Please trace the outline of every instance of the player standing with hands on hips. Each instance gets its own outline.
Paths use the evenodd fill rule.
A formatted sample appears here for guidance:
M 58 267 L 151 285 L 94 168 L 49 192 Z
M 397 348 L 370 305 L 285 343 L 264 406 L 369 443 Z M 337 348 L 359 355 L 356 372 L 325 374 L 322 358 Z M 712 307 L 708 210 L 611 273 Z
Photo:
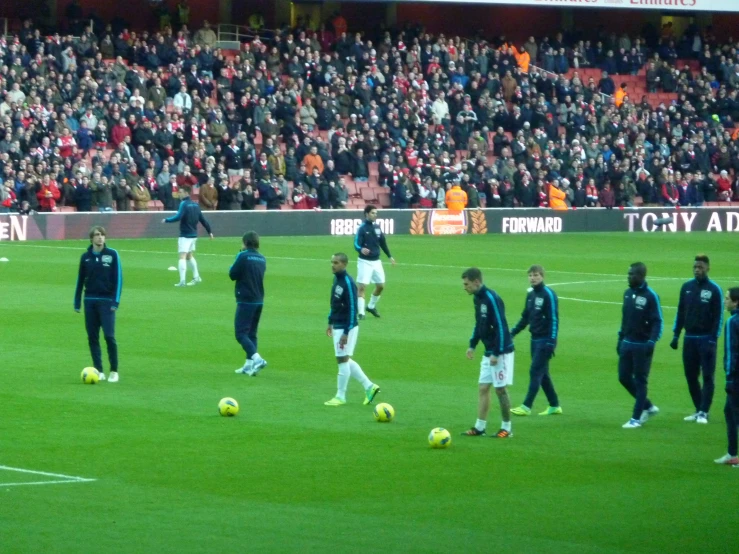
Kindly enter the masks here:
M 635 399 L 632 416 L 622 427 L 628 429 L 639 428 L 647 421 L 650 415 L 658 414 L 659 410 L 648 398 L 648 379 L 656 343 L 661 338 L 663 323 L 660 300 L 655 291 L 649 287 L 646 281 L 647 269 L 644 263 L 639 262 L 631 264 L 628 273 L 629 288 L 625 291 L 622 310 L 622 322 L 618 335 L 617 352 L 619 356 L 618 372 L 620 382 Z
M 475 312 L 475 325 L 466 355 L 468 359 L 473 359 L 476 346 L 480 342 L 484 343 L 485 351 L 480 365 L 479 388 L 478 417 L 474 426 L 463 434 L 467 436 L 484 436 L 490 404 L 490 389 L 492 384 L 499 400 L 502 418 L 501 429 L 491 437 L 503 439 L 513 437 L 510 418 L 510 401 L 506 387 L 513 384 L 514 356 L 514 348 L 505 315 L 504 303 L 498 295 L 484 285 L 481 271 L 474 267 L 466 270 L 462 275 L 464 291 L 473 296 Z
M 531 356 L 530 379 L 528 391 L 522 405 L 511 410 L 512 414 L 522 416 L 530 415 L 533 404 L 540 388 L 543 389 L 549 403 L 549 407 L 538 415 L 554 415 L 563 414 L 549 371 L 549 363 L 556 350 L 559 326 L 558 300 L 555 292 L 544 284 L 544 268 L 539 265 L 534 265 L 529 268 L 528 275 L 530 287 L 521 318 L 511 332 L 512 338 L 529 326 L 531 335 Z
M 372 382 L 365 374 L 360 366 L 352 358 L 357 341 L 358 334 L 357 307 L 357 287 L 353 280 L 346 270 L 349 258 L 343 253 L 337 253 L 331 257 L 332 270 L 334 277 L 331 293 L 330 306 L 331 306 L 326 334 L 333 339 L 335 354 L 338 365 L 337 392 L 335 397 L 323 404 L 327 406 L 341 406 L 346 404 L 346 392 L 350 376 L 359 381 L 365 391 L 364 405 L 370 404 L 380 391 L 380 387 Z
M 89 346 L 94 366 L 100 373 L 100 380 L 105 381 L 102 362 L 102 355 L 99 337 L 100 328 L 102 327 L 107 347 L 110 369 L 109 382 L 115 383 L 119 381 L 118 370 L 118 350 L 115 335 L 115 316 L 119 305 L 122 289 L 122 271 L 120 258 L 117 252 L 106 245 L 106 230 L 100 226 L 96 226 L 91 229 L 89 234 L 91 245 L 81 257 L 74 300 L 74 310 L 79 313 L 81 308 L 82 294 L 84 288 L 84 304 L 85 322 Z
M 735 287 L 726 292 L 725 306 L 731 315 L 725 325 L 724 337 L 725 341 L 724 366 L 726 377 L 726 384 L 725 389 L 727 396 L 724 412 L 727 427 L 728 453 L 714 461 L 718 464 L 731 465 L 739 469 L 738 429 L 739 423 L 739 287 Z
M 371 283 L 375 284 L 375 288 L 372 294 L 366 311 L 379 318 L 380 316 L 376 306 L 384 289 L 385 277 L 384 271 L 380 257 L 380 249 L 385 253 L 394 266 L 396 262 L 387 246 L 385 235 L 376 221 L 377 217 L 377 208 L 372 205 L 367 205 L 364 210 L 365 222 L 359 227 L 355 236 L 354 248 L 359 253 L 357 278 L 358 296 L 358 319 L 365 319 L 365 288 Z
M 192 200 L 190 196 L 191 190 L 186 188 L 188 195 L 181 203 L 177 213 L 173 216 L 163 219 L 162 223 L 180 222 L 180 235 L 178 241 L 179 262 L 178 260 L 179 281 L 175 286 L 179 287 L 192 286 L 202 282 L 194 254 L 196 247 L 198 223 L 202 224 L 212 240 L 213 234 L 210 225 L 203 215 L 198 203 Z M 193 279 L 187 284 L 186 275 L 188 264 L 193 274 Z
M 714 396 L 717 341 L 722 330 L 723 312 L 723 294 L 720 287 L 707 277 L 710 269 L 709 258 L 702 254 L 695 257 L 693 267 L 694 279 L 687 282 L 682 286 L 673 331 L 675 336 L 669 346 L 674 350 L 678 350 L 681 331 L 685 328 L 685 337 L 683 343 L 683 359 L 684 371 L 695 412 L 683 420 L 704 424 L 708 424 L 708 415 Z M 703 388 L 698 380 L 702 372 L 703 378 Z
M 243 366 L 234 373 L 255 376 L 261 369 L 267 366 L 267 362 L 257 352 L 257 334 L 264 303 L 264 287 L 263 282 L 266 269 L 266 258 L 259 252 L 260 240 L 259 235 L 252 230 L 243 235 L 242 240 L 243 247 L 237 256 L 229 271 L 230 280 L 235 281 L 235 294 L 237 305 L 235 320 L 235 337 L 246 353 L 246 360 Z

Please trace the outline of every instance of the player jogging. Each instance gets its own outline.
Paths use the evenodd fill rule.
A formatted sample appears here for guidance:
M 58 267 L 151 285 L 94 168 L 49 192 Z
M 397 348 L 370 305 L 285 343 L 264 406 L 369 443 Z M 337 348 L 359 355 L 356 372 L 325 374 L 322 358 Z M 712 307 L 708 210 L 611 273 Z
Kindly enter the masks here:
M 365 287 L 371 283 L 376 284 L 367 307 L 367 311 L 377 318 L 381 317 L 376 306 L 384 289 L 385 279 L 384 269 L 380 260 L 380 249 L 385 253 L 394 266 L 396 262 L 387 246 L 385 235 L 376 221 L 377 217 L 377 208 L 372 205 L 367 205 L 364 210 L 365 220 L 359 227 L 355 236 L 354 247 L 359 255 L 357 267 L 358 319 L 365 319 Z
M 468 359 L 473 359 L 476 346 L 480 342 L 484 343 L 485 351 L 480 365 L 479 388 L 478 417 L 474 426 L 463 434 L 467 436 L 484 436 L 490 404 L 490 389 L 493 385 L 499 401 L 502 418 L 501 429 L 491 437 L 504 439 L 512 437 L 510 414 L 510 401 L 506 387 L 513 384 L 514 358 L 514 348 L 505 315 L 504 302 L 495 292 L 484 285 L 481 270 L 473 267 L 466 270 L 462 275 L 463 287 L 468 294 L 472 295 L 475 312 L 475 325 L 466 355 Z
M 347 255 L 343 253 L 337 253 L 331 257 L 332 270 L 334 277 L 331 293 L 330 306 L 331 306 L 326 334 L 333 339 L 335 354 L 338 365 L 337 392 L 335 397 L 323 404 L 327 406 L 341 406 L 346 404 L 346 392 L 350 376 L 359 381 L 365 391 L 364 405 L 370 404 L 380 391 L 380 387 L 372 382 L 365 374 L 360 366 L 352 358 L 356 346 L 358 334 L 357 301 L 357 286 L 346 270 L 348 259 Z
M 93 365 L 100 373 L 100 380 L 105 382 L 105 375 L 103 371 L 101 346 L 99 339 L 99 333 L 102 326 L 107 348 L 110 367 L 109 382 L 115 383 L 119 381 L 118 368 L 118 351 L 115 336 L 115 316 L 119 305 L 122 288 L 122 272 L 120 258 L 117 252 L 106 245 L 106 230 L 100 226 L 96 226 L 91 229 L 89 234 L 91 245 L 81 257 L 74 300 L 74 310 L 79 313 L 81 306 L 83 287 L 85 292 L 84 303 L 85 323 Z
M 707 277 L 710 269 L 709 258 L 702 254 L 695 257 L 693 267 L 694 278 L 683 285 L 680 291 L 679 301 L 673 330 L 674 336 L 670 344 L 671 349 L 678 350 L 681 331 L 685 328 L 685 337 L 683 341 L 683 365 L 690 395 L 695 409 L 694 413 L 684 418 L 684 420 L 704 424 L 708 424 L 708 415 L 714 396 L 717 341 L 722 329 L 723 313 L 722 299 L 723 293 L 720 287 Z M 698 380 L 702 372 L 703 388 Z
M 243 366 L 234 372 L 254 376 L 263 368 L 267 366 L 267 362 L 257 353 L 257 332 L 263 308 L 264 296 L 264 287 L 263 282 L 266 269 L 266 260 L 259 250 L 260 242 L 259 235 L 253 231 L 249 231 L 242 236 L 242 248 L 229 271 L 229 276 L 235 283 L 235 293 L 237 305 L 235 320 L 235 337 L 246 353 L 246 360 Z
M 527 295 L 525 305 L 519 321 L 511 332 L 512 338 L 529 326 L 531 337 L 531 357 L 530 380 L 527 394 L 521 406 L 511 410 L 512 415 L 529 416 L 540 387 L 543 389 L 549 403 L 549 407 L 538 415 L 552 415 L 563 414 L 549 371 L 549 363 L 556 350 L 559 326 L 558 300 L 555 292 L 544 284 L 544 268 L 539 265 L 532 265 L 528 271 L 528 277 L 531 287 Z
M 196 285 L 202 281 L 194 254 L 196 247 L 198 223 L 202 224 L 212 240 L 213 234 L 210 225 L 203 215 L 198 204 L 189 197 L 190 190 L 186 189 L 189 195 L 182 201 L 176 214 L 161 221 L 165 223 L 180 222 L 180 235 L 178 241 L 179 262 L 178 260 L 179 281 L 175 286 L 180 287 Z M 193 279 L 186 284 L 186 274 L 188 264 L 193 274 Z
M 659 297 L 654 290 L 649 287 L 646 281 L 647 269 L 644 263 L 638 262 L 631 265 L 628 272 L 628 280 L 629 288 L 625 291 L 622 310 L 622 322 L 618 335 L 617 352 L 619 356 L 618 373 L 620 382 L 635 399 L 632 417 L 622 426 L 627 429 L 639 428 L 648 420 L 649 416 L 657 414 L 659 410 L 648 398 L 647 394 L 649 374 L 656 342 L 661 338 L 663 321 Z
M 727 429 L 728 453 L 720 458 L 713 460 L 718 464 L 726 464 L 739 468 L 738 432 L 739 420 L 739 287 L 733 287 L 726 292 L 725 303 L 726 310 L 732 314 L 725 324 L 724 339 L 724 366 L 726 377 L 726 384 L 725 389 L 727 396 L 724 412 Z

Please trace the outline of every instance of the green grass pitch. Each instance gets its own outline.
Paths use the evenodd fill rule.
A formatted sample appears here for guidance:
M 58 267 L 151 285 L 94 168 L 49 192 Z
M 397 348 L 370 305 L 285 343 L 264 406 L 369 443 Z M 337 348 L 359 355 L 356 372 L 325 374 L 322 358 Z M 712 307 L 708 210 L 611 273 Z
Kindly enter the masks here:
M 270 365 L 256 379 L 233 375 L 244 355 L 233 337 L 234 291 L 226 273 L 239 247 L 238 239 L 199 240 L 198 258 L 203 285 L 175 289 L 176 240 L 108 240 L 122 255 L 124 287 L 117 323 L 122 382 L 85 386 L 79 380 L 80 369 L 90 364 L 82 315 L 73 313 L 72 302 L 78 259 L 88 241 L 1 244 L 0 253 L 11 261 L 0 265 L 0 465 L 96 480 L 37 485 L 12 485 L 60 478 L 0 470 L 0 552 L 333 552 L 720 553 L 735 551 L 739 471 L 711 462 L 726 452 L 721 364 L 711 421 L 706 427 L 682 421 L 692 411 L 679 354 L 668 348 L 680 283 L 690 278 L 693 255 L 705 251 L 712 259 L 711 277 L 725 289 L 739 283 L 735 236 L 714 234 L 574 235 L 556 236 L 388 237 L 398 265 L 386 268 L 388 287 L 379 308 L 383 317 L 362 322 L 355 358 L 383 389 L 377 399 L 395 406 L 395 422 L 376 424 L 356 382 L 350 383 L 347 406 L 336 409 L 322 406 L 335 392 L 336 370 L 330 339 L 324 336 L 331 281 L 330 254 L 344 250 L 351 255 L 350 273 L 356 274 L 351 238 L 263 238 L 262 252 L 268 257 L 267 295 L 258 348 Z M 478 361 L 464 356 L 472 324 L 472 300 L 462 291 L 460 271 L 471 264 L 483 267 L 486 283 L 503 296 L 510 326 L 518 320 L 527 286 L 526 268 L 541 262 L 560 297 L 561 335 L 552 370 L 565 415 L 514 419 L 514 439 L 502 442 L 458 436 L 475 421 Z M 666 333 L 656 349 L 649 395 L 663 411 L 639 431 L 622 430 L 633 402 L 617 381 L 615 345 L 628 263 L 640 260 L 648 264 L 650 285 L 662 296 Z M 528 380 L 528 332 L 518 337 L 512 404 L 522 402 Z M 437 425 L 453 431 L 452 447 L 443 451 L 430 450 L 425 437 Z M 224 396 L 236 397 L 242 408 L 237 418 L 219 418 L 216 404 Z M 499 425 L 497 403 L 492 403 L 490 427 Z M 542 411 L 546 402 L 541 392 L 533 411 Z

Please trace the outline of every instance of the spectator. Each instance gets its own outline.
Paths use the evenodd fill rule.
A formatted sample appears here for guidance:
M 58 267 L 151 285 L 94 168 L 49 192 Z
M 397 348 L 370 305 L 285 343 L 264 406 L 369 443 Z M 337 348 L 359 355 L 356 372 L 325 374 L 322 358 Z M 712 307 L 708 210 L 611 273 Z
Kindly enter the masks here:
M 604 187 L 599 194 L 599 202 L 601 207 L 611 210 L 615 205 L 615 196 L 613 191 L 611 187 L 611 183 L 607 182 Z

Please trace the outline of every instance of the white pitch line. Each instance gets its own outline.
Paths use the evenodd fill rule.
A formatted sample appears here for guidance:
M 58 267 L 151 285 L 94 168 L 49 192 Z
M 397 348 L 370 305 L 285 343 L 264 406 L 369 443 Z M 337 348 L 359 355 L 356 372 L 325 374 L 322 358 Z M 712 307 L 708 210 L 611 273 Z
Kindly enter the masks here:
M 92 482 L 96 479 L 76 479 L 74 480 L 63 480 L 45 481 L 16 483 L 0 483 L 0 487 L 19 486 L 34 486 L 56 484 L 75 483 Z
M 58 478 L 73 481 L 85 482 L 88 481 L 95 481 L 95 479 L 90 479 L 82 477 L 76 476 L 71 476 L 62 474 L 39 471 L 0 465 L 0 470 L 11 471 L 21 473 L 39 475 Z
M 624 305 L 620 302 L 609 301 L 593 300 L 577 298 L 569 297 L 558 296 L 558 299 L 572 301 L 588 303 L 600 304 L 615 305 L 621 306 Z M 672 306 L 661 305 L 661 308 L 666 309 L 678 309 Z
M 74 250 L 82 252 L 85 248 L 83 246 L 77 247 L 29 244 L 21 242 L 9 242 L 5 245 L 10 245 L 14 248 L 24 247 L 61 250 Z M 558 270 L 551 269 L 547 272 L 566 275 L 581 275 L 597 277 L 621 277 L 625 282 L 625 274 L 598 273 Z M 470 266 L 462 265 L 425 264 L 417 263 L 405 263 L 399 262 L 398 267 L 419 267 L 443 269 L 464 269 Z M 268 259 L 275 260 L 316 262 L 329 263 L 327 258 L 313 258 L 269 256 Z M 169 251 L 134 250 L 128 249 L 115 249 L 119 252 L 145 254 L 172 255 L 177 252 Z M 525 273 L 527 269 L 513 268 L 489 267 L 477 266 L 482 270 L 508 272 Z M 208 253 L 198 251 L 197 256 L 207 256 L 235 258 L 236 254 Z M 650 279 L 675 280 L 687 281 L 688 277 L 650 277 Z
M 557 283 L 546 283 L 546 285 L 550 287 L 561 286 L 577 285 L 582 284 L 595 284 L 608 283 L 621 282 L 625 282 L 624 279 L 612 280 L 596 280 L 580 281 Z

